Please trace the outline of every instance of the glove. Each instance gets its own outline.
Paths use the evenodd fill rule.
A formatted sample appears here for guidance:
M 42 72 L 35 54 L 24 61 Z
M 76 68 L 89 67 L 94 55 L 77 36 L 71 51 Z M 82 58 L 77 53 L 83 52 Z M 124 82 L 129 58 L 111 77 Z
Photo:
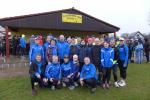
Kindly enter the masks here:
M 125 62 L 123 65 L 124 68 L 128 66 L 127 65 Z

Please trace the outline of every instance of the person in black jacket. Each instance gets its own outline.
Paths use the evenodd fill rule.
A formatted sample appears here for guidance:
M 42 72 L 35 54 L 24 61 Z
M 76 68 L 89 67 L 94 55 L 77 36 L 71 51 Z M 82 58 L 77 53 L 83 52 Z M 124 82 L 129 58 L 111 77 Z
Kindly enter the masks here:
M 72 61 L 73 59 L 73 55 L 79 55 L 79 47 L 75 44 L 75 40 L 76 39 L 72 38 L 71 43 L 69 55 L 70 60 Z
M 80 67 L 79 71 L 81 72 L 82 68 L 84 64 L 84 59 L 86 56 L 86 50 L 87 50 L 85 41 L 83 39 L 80 44 L 79 53 L 79 59 Z
M 44 62 L 42 62 L 42 57 L 39 53 L 38 55 L 37 53 L 35 61 L 32 62 L 30 66 L 29 72 L 31 80 L 32 91 L 32 95 L 36 95 L 37 93 L 37 89 L 36 91 L 35 87 L 38 83 L 39 87 L 43 88 L 42 87 L 47 84 L 44 84 L 45 80 L 46 82 L 45 73 L 45 69 L 46 67 Z
M 86 47 L 87 48 L 86 52 L 86 56 L 90 58 L 92 63 L 92 55 L 91 54 L 92 52 L 93 40 L 92 38 L 88 38 L 88 43 Z
M 145 53 L 147 61 L 148 62 L 150 63 L 150 57 L 149 59 L 150 53 L 150 44 L 147 38 L 145 40 L 144 50 L 145 48 Z
M 96 67 L 98 70 L 99 84 L 101 81 L 101 76 L 102 78 L 101 74 L 102 76 L 102 72 L 101 61 L 100 63 L 101 59 L 100 57 L 101 53 L 101 51 L 100 53 L 102 46 L 101 47 L 100 42 L 99 38 L 96 38 L 95 41 L 95 45 L 92 46 L 91 54 L 92 58 L 92 62 Z

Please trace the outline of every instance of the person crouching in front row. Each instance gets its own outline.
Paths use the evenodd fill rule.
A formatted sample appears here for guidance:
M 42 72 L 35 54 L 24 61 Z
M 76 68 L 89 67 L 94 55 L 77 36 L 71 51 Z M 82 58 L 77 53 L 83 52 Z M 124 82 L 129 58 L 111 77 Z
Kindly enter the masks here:
M 90 88 L 91 86 L 91 92 L 94 93 L 96 89 L 97 82 L 97 78 L 96 69 L 95 65 L 90 62 L 90 58 L 89 57 L 85 57 L 84 59 L 84 63 L 85 63 L 82 68 L 80 75 L 80 82 L 81 86 L 88 85 Z
M 62 79 L 63 87 L 67 87 L 66 86 L 71 90 L 74 90 L 75 89 L 74 82 L 71 76 L 72 76 L 72 64 L 69 60 L 69 56 L 65 55 L 64 58 L 64 62 L 61 66 L 62 74 Z
M 41 86 L 41 88 L 46 85 L 43 80 L 45 80 L 45 64 L 46 63 L 42 62 L 42 58 L 41 54 L 37 54 L 35 60 L 31 62 L 29 72 L 31 80 L 32 91 L 32 95 L 36 95 L 37 93 L 37 91 L 35 87 L 37 85 L 39 85 L 40 88 Z
M 45 75 L 47 79 L 44 81 L 49 83 L 47 84 L 52 88 L 50 89 L 55 90 L 55 88 L 60 89 L 61 87 L 61 81 L 60 83 L 61 79 L 61 67 L 59 62 L 58 61 L 58 56 L 53 56 L 52 59 L 52 63 L 48 64 L 46 67 Z

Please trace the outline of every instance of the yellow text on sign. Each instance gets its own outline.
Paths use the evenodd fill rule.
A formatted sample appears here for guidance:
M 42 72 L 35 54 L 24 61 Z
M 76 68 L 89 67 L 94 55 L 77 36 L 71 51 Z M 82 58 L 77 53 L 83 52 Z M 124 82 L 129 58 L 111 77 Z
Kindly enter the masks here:
M 62 22 L 75 23 L 82 23 L 82 15 L 80 15 L 74 14 L 62 13 Z

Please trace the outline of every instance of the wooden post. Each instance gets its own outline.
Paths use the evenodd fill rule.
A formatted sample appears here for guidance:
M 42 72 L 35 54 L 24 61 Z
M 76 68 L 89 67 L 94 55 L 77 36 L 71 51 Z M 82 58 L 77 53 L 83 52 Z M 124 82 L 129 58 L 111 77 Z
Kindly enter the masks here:
M 6 57 L 8 60 L 9 56 L 9 33 L 8 35 L 9 31 L 8 26 L 5 27 L 6 35 L 5 39 L 6 43 Z
M 116 40 L 116 32 L 114 32 L 114 37 Z

